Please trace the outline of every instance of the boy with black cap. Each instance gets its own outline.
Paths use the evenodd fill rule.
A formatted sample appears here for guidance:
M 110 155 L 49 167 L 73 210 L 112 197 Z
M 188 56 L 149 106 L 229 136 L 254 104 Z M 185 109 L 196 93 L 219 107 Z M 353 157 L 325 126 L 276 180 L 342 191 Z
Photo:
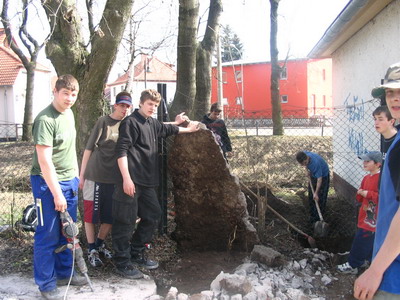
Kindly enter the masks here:
M 358 228 L 354 238 L 348 259 L 348 262 L 337 266 L 338 271 L 349 274 L 358 274 L 358 268 L 364 265 L 366 261 L 371 262 L 374 239 L 378 209 L 378 185 L 380 173 L 380 169 L 382 162 L 382 154 L 378 151 L 373 151 L 361 155 L 359 158 L 363 160 L 363 167 L 365 171 L 369 172 L 362 180 L 361 185 L 357 192 L 356 199 L 361 205 L 359 210 L 357 228 Z
M 373 255 L 373 259 L 370 267 L 354 282 L 354 298 L 359 299 L 400 299 L 400 201 L 400 135 L 397 134 L 386 155 L 384 164 L 379 192 L 379 211 L 375 236 Z M 389 67 L 385 76 L 383 84 L 373 89 L 371 94 L 375 98 L 385 98 L 387 106 L 392 116 L 398 121 L 400 120 L 400 62 Z
M 91 265 L 95 267 L 103 265 L 99 255 L 100 254 L 106 258 L 112 258 L 111 252 L 105 247 L 104 242 L 112 227 L 112 195 L 114 191 L 115 176 L 118 171 L 115 148 L 119 133 L 119 127 L 121 122 L 128 114 L 132 106 L 132 100 L 129 92 L 120 92 L 116 97 L 114 106 L 114 110 L 111 114 L 99 118 L 92 130 L 83 155 L 80 173 L 80 183 L 79 187 L 83 189 L 85 230 L 89 248 L 88 259 Z M 95 223 L 100 223 L 99 231 L 96 239 L 95 237 Z

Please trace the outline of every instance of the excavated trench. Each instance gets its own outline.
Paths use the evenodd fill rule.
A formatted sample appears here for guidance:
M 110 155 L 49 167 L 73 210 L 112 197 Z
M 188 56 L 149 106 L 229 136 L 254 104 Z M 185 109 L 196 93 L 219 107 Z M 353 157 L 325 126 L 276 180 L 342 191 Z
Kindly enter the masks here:
M 296 193 L 284 192 L 284 198 L 275 196 L 271 189 L 264 187 L 258 189 L 251 184 L 252 194 L 242 190 L 246 196 L 247 206 L 253 225 L 257 228 L 258 201 L 254 194 L 265 197 L 267 189 L 267 203 L 273 210 L 266 208 L 265 221 L 266 227 L 265 236 L 260 238 L 263 243 L 268 243 L 284 251 L 288 248 L 297 248 L 296 242 L 299 246 L 307 248 L 316 245 L 319 249 L 334 253 L 342 253 L 350 250 L 352 241 L 356 230 L 356 208 L 344 200 L 333 196 L 328 197 L 325 217 L 325 221 L 329 224 L 329 229 L 326 237 L 319 237 L 315 236 L 313 227 L 309 222 L 309 211 L 307 195 L 305 190 L 301 190 Z M 308 238 L 291 227 L 275 214 L 274 211 L 279 214 L 295 227 L 304 233 L 310 236 L 314 239 L 315 243 L 311 245 Z

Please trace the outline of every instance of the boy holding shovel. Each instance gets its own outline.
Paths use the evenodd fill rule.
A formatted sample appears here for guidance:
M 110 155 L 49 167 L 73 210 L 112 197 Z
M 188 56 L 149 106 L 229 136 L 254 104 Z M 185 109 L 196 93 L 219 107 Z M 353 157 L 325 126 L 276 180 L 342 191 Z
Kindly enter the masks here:
M 308 188 L 308 195 L 310 211 L 310 220 L 311 224 L 313 224 L 320 220 L 317 208 L 315 202 L 318 202 L 322 215 L 324 215 L 328 193 L 330 179 L 329 168 L 325 160 L 319 155 L 315 153 L 307 151 L 301 151 L 296 154 L 296 159 L 300 165 L 305 167 L 310 178 Z

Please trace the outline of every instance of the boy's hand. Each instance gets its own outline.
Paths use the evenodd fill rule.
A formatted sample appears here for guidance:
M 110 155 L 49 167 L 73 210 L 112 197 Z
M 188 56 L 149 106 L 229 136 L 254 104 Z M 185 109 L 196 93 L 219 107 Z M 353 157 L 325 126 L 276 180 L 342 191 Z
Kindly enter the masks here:
M 123 187 L 124 193 L 132 197 L 134 196 L 135 190 L 135 185 L 131 179 L 124 179 L 123 182 Z
M 367 190 L 360 189 L 357 191 L 357 195 L 358 194 L 365 198 L 367 195 Z
M 354 292 L 353 296 L 357 299 L 362 300 L 369 299 L 367 300 L 372 299 L 378 288 L 380 284 L 382 279 L 382 275 L 375 272 L 370 268 L 369 268 L 355 281 L 354 286 Z
M 67 208 L 67 203 L 65 198 L 64 195 L 60 194 L 62 195 L 58 197 L 54 197 L 54 203 L 56 212 L 57 211 L 64 212 Z
M 175 118 L 176 125 L 179 125 L 186 121 L 190 121 L 188 116 L 185 115 L 185 112 L 181 112 L 183 113 L 178 114 Z
M 199 130 L 200 129 L 199 124 L 201 124 L 197 121 L 190 121 L 187 127 L 188 130 L 189 128 L 189 132 L 195 132 Z
M 319 201 L 319 198 L 318 193 L 314 193 L 313 198 L 315 201 Z
M 80 176 L 79 181 L 79 189 L 83 190 L 84 184 L 85 181 L 84 176 Z

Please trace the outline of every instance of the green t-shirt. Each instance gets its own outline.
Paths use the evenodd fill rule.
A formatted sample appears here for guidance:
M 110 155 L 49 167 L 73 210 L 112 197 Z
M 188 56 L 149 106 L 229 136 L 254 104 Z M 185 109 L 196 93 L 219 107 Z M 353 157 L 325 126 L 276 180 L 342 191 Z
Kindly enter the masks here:
M 50 105 L 40 112 L 35 119 L 33 126 L 33 136 L 34 144 L 48 146 L 52 147 L 52 159 L 57 175 L 58 181 L 70 180 L 77 176 L 78 176 L 78 168 L 76 152 L 76 134 L 74 117 L 73 112 L 69 109 L 62 113 L 58 112 L 51 103 Z M 33 157 L 31 173 L 33 175 L 42 175 L 38 160 L 36 149 L 35 149 Z

